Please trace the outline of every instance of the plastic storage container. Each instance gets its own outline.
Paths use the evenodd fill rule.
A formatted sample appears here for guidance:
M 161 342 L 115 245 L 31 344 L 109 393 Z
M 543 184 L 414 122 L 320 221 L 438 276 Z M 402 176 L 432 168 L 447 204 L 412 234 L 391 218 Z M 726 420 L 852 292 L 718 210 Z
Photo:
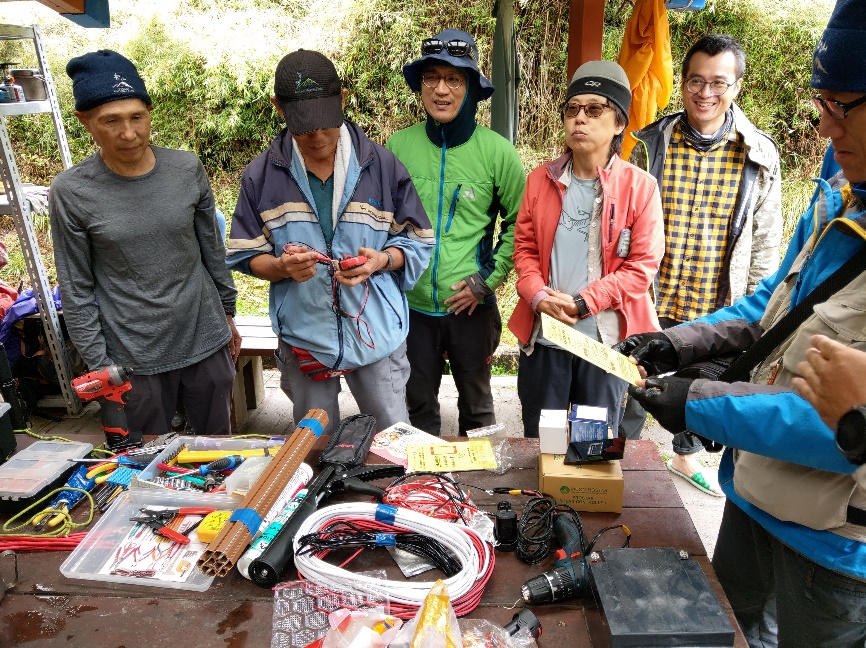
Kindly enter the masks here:
M 93 448 L 92 444 L 79 442 L 37 441 L 14 455 L 5 463 L 0 466 L 0 511 L 9 512 L 22 510 L 52 490 L 63 485 L 77 465 L 68 459 L 78 459 L 87 456 Z
M 84 539 L 61 565 L 60 572 L 68 578 L 197 591 L 206 591 L 215 578 L 200 571 L 193 558 L 188 559 L 190 572 L 185 581 L 169 581 L 150 578 L 104 573 L 108 565 L 117 560 L 126 547 L 126 537 L 136 524 L 128 519 L 139 514 L 142 507 L 151 506 L 182 507 L 191 505 L 187 493 L 164 490 L 128 491 L 119 498 L 91 529 Z M 203 497 L 199 497 L 197 503 L 201 506 L 215 506 L 209 501 L 205 502 Z M 182 556 L 167 556 L 165 560 L 174 559 L 176 565 Z M 175 545 L 182 548 L 190 546 Z
M 10 414 L 11 404 L 3 402 L 0 405 L 0 465 L 12 455 L 17 446 L 17 442 L 12 425 Z
M 184 501 L 195 501 L 198 506 L 210 506 L 221 509 L 234 510 L 244 498 L 240 495 L 229 495 L 225 493 L 204 493 L 200 491 L 173 491 L 154 480 L 162 472 L 157 468 L 157 464 L 167 462 L 178 454 L 183 449 L 194 451 L 237 451 L 268 448 L 271 454 L 276 454 L 277 450 L 286 440 L 282 437 L 267 439 L 241 439 L 230 437 L 219 437 L 183 436 L 177 438 L 162 451 L 130 484 L 130 491 L 146 490 L 176 493 L 174 495 Z

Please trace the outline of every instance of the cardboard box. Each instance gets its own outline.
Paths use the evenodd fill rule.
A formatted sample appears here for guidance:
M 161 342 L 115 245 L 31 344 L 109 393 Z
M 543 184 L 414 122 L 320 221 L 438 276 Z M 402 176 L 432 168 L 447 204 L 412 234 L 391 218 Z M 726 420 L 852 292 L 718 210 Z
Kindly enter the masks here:
M 624 485 L 622 469 L 618 461 L 597 462 L 573 466 L 564 464 L 564 454 L 539 454 L 539 491 L 553 496 L 558 503 L 568 505 L 578 511 L 622 512 Z
M 562 410 L 542 409 L 539 424 L 539 450 L 541 453 L 558 454 L 565 454 L 569 442 L 567 424 L 568 426 L 568 410 Z

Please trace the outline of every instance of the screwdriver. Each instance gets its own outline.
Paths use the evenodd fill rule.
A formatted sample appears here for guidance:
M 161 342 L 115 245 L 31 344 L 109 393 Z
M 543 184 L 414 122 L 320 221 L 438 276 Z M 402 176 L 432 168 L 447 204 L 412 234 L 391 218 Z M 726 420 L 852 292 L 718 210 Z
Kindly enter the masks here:
M 67 459 L 67 461 L 77 463 L 100 464 L 115 464 L 121 466 L 128 466 L 134 468 L 142 468 L 146 467 L 146 464 L 129 458 L 123 455 L 119 455 L 111 458 L 93 459 L 89 458 Z
M 240 455 L 233 455 L 221 458 L 199 467 L 198 472 L 203 475 L 214 472 L 220 472 L 226 470 L 232 470 L 242 463 L 244 461 L 244 457 Z

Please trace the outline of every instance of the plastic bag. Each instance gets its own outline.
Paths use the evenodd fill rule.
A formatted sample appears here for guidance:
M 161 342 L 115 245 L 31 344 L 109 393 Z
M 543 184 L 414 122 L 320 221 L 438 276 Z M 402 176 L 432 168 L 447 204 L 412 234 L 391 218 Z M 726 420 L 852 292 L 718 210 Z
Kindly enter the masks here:
M 510 445 L 507 439 L 502 439 L 495 442 L 491 440 L 494 456 L 496 460 L 497 467 L 493 469 L 489 469 L 489 471 L 498 474 L 503 474 L 509 470 L 514 464 L 514 459 Z
M 321 644 L 321 648 L 385 648 L 398 633 L 402 625 L 402 621 L 398 618 L 387 615 L 380 611 L 351 611 L 344 608 L 328 614 L 331 627 L 326 634 Z
M 496 625 L 489 621 L 481 619 L 462 619 L 460 623 L 463 644 L 464 648 L 537 648 L 537 644 L 534 638 L 525 629 L 512 636 L 502 627 Z
M 440 578 L 433 586 L 413 619 L 403 626 L 400 632 L 390 645 L 391 648 L 463 648 L 459 625 L 448 594 L 447 587 Z

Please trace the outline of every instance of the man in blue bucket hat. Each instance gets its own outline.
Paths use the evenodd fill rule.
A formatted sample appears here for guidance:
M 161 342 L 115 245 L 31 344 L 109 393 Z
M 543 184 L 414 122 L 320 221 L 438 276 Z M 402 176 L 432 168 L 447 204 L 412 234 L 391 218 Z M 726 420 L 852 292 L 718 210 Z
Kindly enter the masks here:
M 716 354 L 754 349 L 739 360 L 740 369 L 730 382 L 654 376 L 628 391 L 666 428 L 675 434 L 686 429 L 701 437 L 727 446 L 719 470 L 719 480 L 727 499 L 712 563 L 750 646 L 846 648 L 866 645 L 866 484 L 837 445 L 835 432 L 811 405 L 793 390 L 802 384 L 803 363 L 818 334 L 860 351 L 866 350 L 866 18 L 864 0 L 839 0 L 814 53 L 811 82 L 820 135 L 831 139 L 841 171 L 828 180 L 818 179 L 818 197 L 799 221 L 779 270 L 759 284 L 754 293 L 712 314 L 661 332 L 628 338 L 627 353 L 662 374 Z
M 458 391 L 459 432 L 495 424 L 491 385 L 491 361 L 501 336 L 501 321 L 494 292 L 506 279 L 512 267 L 514 226 L 525 186 L 525 175 L 516 149 L 506 139 L 476 122 L 477 105 L 492 96 L 494 86 L 479 72 L 477 44 L 466 31 L 447 29 L 421 42 L 421 57 L 404 66 L 403 73 L 409 88 L 419 93 L 426 113 L 426 120 L 394 134 L 386 145 L 406 166 L 434 228 L 435 246 L 430 265 L 407 296 L 410 309 L 410 331 L 406 346 L 411 369 L 406 395 L 411 424 L 438 436 L 441 422 L 438 394 L 446 356 Z

